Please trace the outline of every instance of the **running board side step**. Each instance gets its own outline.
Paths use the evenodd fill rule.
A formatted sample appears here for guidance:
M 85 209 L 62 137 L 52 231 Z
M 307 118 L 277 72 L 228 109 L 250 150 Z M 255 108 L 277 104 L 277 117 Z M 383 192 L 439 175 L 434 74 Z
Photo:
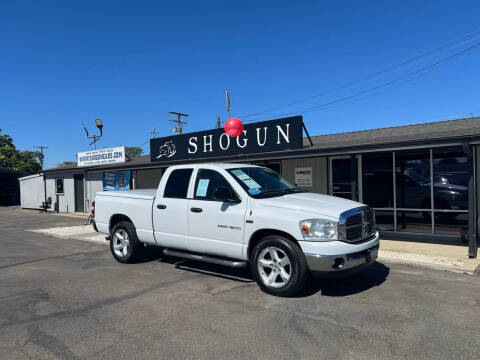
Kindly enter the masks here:
M 177 251 L 169 249 L 164 249 L 163 252 L 164 254 L 169 256 L 182 258 L 190 260 L 194 260 L 206 262 L 236 268 L 246 267 L 249 264 L 245 261 L 233 260 L 228 260 L 221 258 L 214 257 L 203 255 L 196 254 Z

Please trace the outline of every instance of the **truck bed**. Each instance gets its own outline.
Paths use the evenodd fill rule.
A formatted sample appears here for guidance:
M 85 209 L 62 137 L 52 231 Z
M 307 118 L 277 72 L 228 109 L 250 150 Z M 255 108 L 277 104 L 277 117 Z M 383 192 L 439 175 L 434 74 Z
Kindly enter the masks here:
M 96 193 L 100 195 L 105 196 L 132 198 L 150 200 L 154 200 L 157 190 L 158 189 L 140 189 L 138 190 L 133 190 L 111 191 L 101 191 Z
M 106 234 L 110 233 L 110 220 L 116 216 L 125 216 L 134 224 L 138 237 L 141 241 L 146 243 L 155 244 L 152 221 L 152 208 L 156 195 L 156 189 L 144 189 L 140 190 L 108 191 L 97 192 L 95 203 L 95 223 L 99 231 Z

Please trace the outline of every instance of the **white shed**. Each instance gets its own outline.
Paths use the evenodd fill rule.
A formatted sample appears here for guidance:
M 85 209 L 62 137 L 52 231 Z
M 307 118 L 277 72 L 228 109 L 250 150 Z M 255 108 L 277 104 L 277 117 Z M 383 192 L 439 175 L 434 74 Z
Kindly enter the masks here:
M 43 175 L 37 174 L 27 176 L 25 177 L 19 178 L 20 188 L 20 199 L 22 208 L 33 209 L 39 209 L 43 201 L 45 201 L 45 188 Z

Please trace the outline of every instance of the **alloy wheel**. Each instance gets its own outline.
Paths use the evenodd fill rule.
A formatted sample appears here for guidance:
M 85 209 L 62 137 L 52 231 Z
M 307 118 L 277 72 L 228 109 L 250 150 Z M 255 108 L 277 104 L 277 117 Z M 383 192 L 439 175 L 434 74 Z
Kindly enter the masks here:
M 292 271 L 291 261 L 285 252 L 279 248 L 275 247 L 267 247 L 261 251 L 258 257 L 257 264 L 258 272 L 264 284 L 269 287 L 276 288 L 284 287 L 290 279 Z
M 129 238 L 127 233 L 126 231 L 122 229 L 118 229 L 113 235 L 113 249 L 116 255 L 120 257 L 126 257 L 128 254 L 130 246 Z

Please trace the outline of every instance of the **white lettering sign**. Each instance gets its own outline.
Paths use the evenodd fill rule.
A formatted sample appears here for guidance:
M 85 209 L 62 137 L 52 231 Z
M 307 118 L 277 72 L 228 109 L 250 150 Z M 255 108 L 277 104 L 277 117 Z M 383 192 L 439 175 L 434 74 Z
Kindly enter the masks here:
M 116 147 L 105 149 L 94 150 L 90 151 L 77 153 L 77 166 L 81 167 L 84 166 L 92 166 L 125 162 L 125 146 Z

